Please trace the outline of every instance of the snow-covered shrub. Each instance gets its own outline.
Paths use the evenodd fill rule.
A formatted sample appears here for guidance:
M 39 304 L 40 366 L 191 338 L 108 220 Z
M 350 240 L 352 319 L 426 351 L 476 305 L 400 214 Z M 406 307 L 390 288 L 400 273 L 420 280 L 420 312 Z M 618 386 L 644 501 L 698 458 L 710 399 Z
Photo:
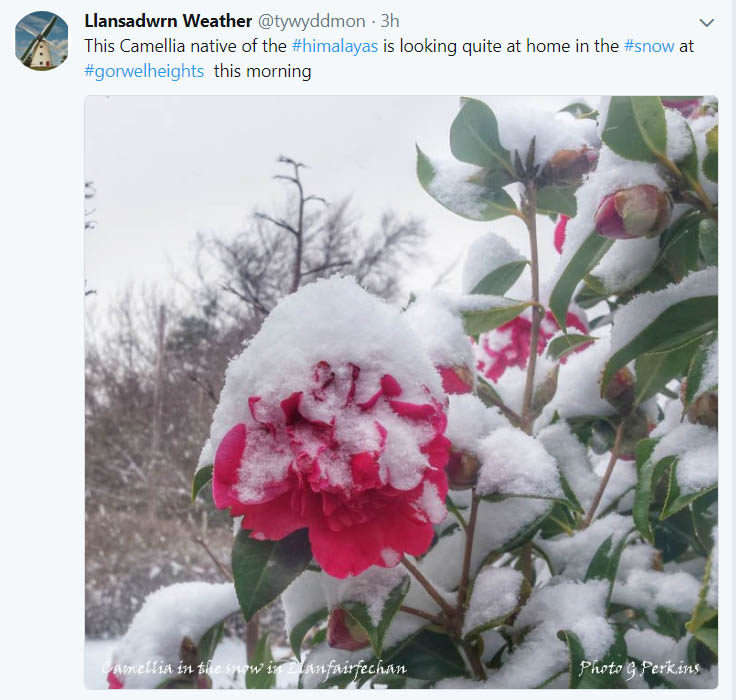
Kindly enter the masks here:
M 497 114 L 481 101 L 465 99 L 450 129 L 451 163 L 434 160 L 418 150 L 417 178 L 429 195 L 458 215 L 481 223 L 516 216 L 528 231 L 529 259 L 497 234 L 481 234 L 469 252 L 459 293 L 419 292 L 401 312 L 366 294 L 351 279 L 335 278 L 305 286 L 281 302 L 230 368 L 193 487 L 194 496 L 211 481 L 215 503 L 238 518 L 232 553 L 233 588 L 246 621 L 281 595 L 293 661 L 301 663 L 300 688 L 340 686 L 527 688 L 713 687 L 717 682 L 717 481 L 718 473 L 717 268 L 717 106 L 714 100 L 614 96 L 593 109 Z M 167 657 L 190 627 L 155 634 L 165 640 Z M 540 279 L 539 258 L 559 255 L 557 267 L 548 280 Z M 537 224 L 547 215 L 557 221 L 553 238 L 542 237 Z M 273 658 L 263 640 L 250 664 Z

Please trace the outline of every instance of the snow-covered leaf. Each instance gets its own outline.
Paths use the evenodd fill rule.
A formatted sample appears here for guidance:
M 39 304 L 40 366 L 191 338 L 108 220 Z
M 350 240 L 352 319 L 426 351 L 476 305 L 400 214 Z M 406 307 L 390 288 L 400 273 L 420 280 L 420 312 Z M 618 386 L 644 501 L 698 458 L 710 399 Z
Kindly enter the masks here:
M 241 529 L 236 536 L 232 550 L 232 568 L 235 588 L 242 613 L 248 622 L 260 610 L 280 595 L 293 580 L 307 567 L 312 557 L 307 531 L 299 530 L 277 541 L 251 539 L 249 531 Z
M 476 336 L 494 329 L 512 320 L 522 313 L 525 309 L 532 305 L 532 301 L 521 301 L 509 299 L 502 297 L 478 297 L 488 299 L 488 303 L 479 304 L 477 308 L 463 310 L 462 315 L 466 332 L 471 336 Z
M 613 587 L 616 575 L 623 550 L 627 543 L 627 537 L 625 536 L 620 538 L 617 544 L 614 545 L 614 534 L 608 536 L 600 546 L 593 557 L 584 577 L 583 581 L 594 580 L 607 580 L 609 583 L 609 597 Z
M 408 577 L 402 577 L 398 584 L 388 594 L 383 600 L 374 602 L 383 602 L 377 616 L 373 608 L 373 602 L 370 604 L 363 600 L 342 600 L 340 604 L 343 610 L 366 632 L 376 656 L 380 658 L 385 635 L 391 622 L 398 611 L 408 591 L 410 582 Z M 375 598 L 384 598 L 376 594 Z
M 388 659 L 392 664 L 406 666 L 406 676 L 419 679 L 434 681 L 449 677 L 465 676 L 467 672 L 464 661 L 455 645 L 446 634 L 424 629 L 411 638 L 392 655 Z
M 470 292 L 472 294 L 503 295 L 514 284 L 521 274 L 528 263 L 528 260 L 517 260 L 502 265 L 492 270 L 476 284 Z
M 492 221 L 518 212 L 515 202 L 507 192 L 500 187 L 489 187 L 483 180 L 480 184 L 474 180 L 477 175 L 470 166 L 456 163 L 433 163 L 417 146 L 417 177 L 424 190 L 444 207 L 465 218 L 477 221 Z
M 637 481 L 635 489 L 633 512 L 634 523 L 644 539 L 651 543 L 654 543 L 654 534 L 652 530 L 650 518 L 650 505 L 652 498 L 652 490 L 674 458 L 655 462 L 651 457 L 657 443 L 657 439 L 643 439 L 637 444 L 636 451 Z
M 643 354 L 635 359 L 635 405 L 640 405 L 659 392 L 673 379 L 678 378 L 684 373 L 699 344 L 699 340 L 695 340 L 689 343 L 668 351 Z
M 667 143 L 667 133 L 664 109 L 659 98 L 652 96 L 616 96 L 611 98 L 601 136 L 602 141 L 620 156 L 629 160 L 653 162 L 666 157 Z
M 664 352 L 683 346 L 715 329 L 718 321 L 717 275 L 714 267 L 702 271 L 691 273 L 681 283 L 656 292 L 639 295 L 617 312 L 611 342 L 612 354 L 605 366 L 601 384 L 602 395 L 613 375 L 624 366 L 641 355 L 653 352 Z
M 585 275 L 595 267 L 612 244 L 614 240 L 600 236 L 596 232 L 591 232 L 578 248 L 568 262 L 565 268 L 556 280 L 549 297 L 549 306 L 560 326 L 564 328 L 569 305 L 576 288 Z
M 461 108 L 450 128 L 450 147 L 453 154 L 458 160 L 494 170 L 501 170 L 511 173 L 513 170 L 510 152 L 501 144 L 496 116 L 489 106 L 483 102 L 475 99 L 465 99 Z
M 469 603 L 464 619 L 463 636 L 467 637 L 484 631 L 500 624 L 518 609 L 520 595 L 524 578 L 521 572 L 511 568 L 487 566 L 480 571 L 474 581 Z
M 575 197 L 574 188 L 546 186 L 539 189 L 536 202 L 538 213 L 547 214 L 563 214 L 571 218 L 575 216 L 577 212 L 577 202 Z
M 697 499 L 707 494 L 717 487 L 716 482 L 710 485 L 693 492 L 684 492 L 679 483 L 677 475 L 679 459 L 675 459 L 672 463 L 669 474 L 669 481 L 666 499 L 660 515 L 660 519 L 665 519 L 670 517 L 684 508 Z
M 693 356 L 687 372 L 687 383 L 684 395 L 684 403 L 687 408 L 693 400 L 703 392 L 715 389 L 718 383 L 718 337 L 716 331 L 705 336 Z
M 701 221 L 699 227 L 699 244 L 700 250 L 706 265 L 718 265 L 718 228 L 716 222 L 711 219 L 706 218 Z
M 706 564 L 703 580 L 696 605 L 689 620 L 686 624 L 686 629 L 700 641 L 710 648 L 714 654 L 718 655 L 717 594 L 717 581 L 718 577 L 717 568 L 717 538 Z
M 588 659 L 579 637 L 572 630 L 564 630 L 559 632 L 558 637 L 567 644 L 569 656 L 569 680 L 571 689 L 621 689 L 627 687 L 620 673 L 613 673 L 603 672 L 595 673 L 591 670 L 593 661 L 601 668 L 612 664 L 613 668 L 625 665 L 627 658 L 627 650 L 624 638 L 620 631 L 616 630 L 614 641 L 602 658 Z
M 702 165 L 703 171 L 707 178 L 714 182 L 718 182 L 718 126 L 717 124 L 706 133 L 706 139 L 707 153 L 704 158 Z
M 561 335 L 552 339 L 547 346 L 547 356 L 553 360 L 557 361 L 565 357 L 570 353 L 583 346 L 595 341 L 597 338 L 590 336 L 577 333 L 570 333 Z
M 194 502 L 201 491 L 212 479 L 213 469 L 213 465 L 210 464 L 200 468 L 195 472 L 192 483 L 191 498 L 192 502 Z

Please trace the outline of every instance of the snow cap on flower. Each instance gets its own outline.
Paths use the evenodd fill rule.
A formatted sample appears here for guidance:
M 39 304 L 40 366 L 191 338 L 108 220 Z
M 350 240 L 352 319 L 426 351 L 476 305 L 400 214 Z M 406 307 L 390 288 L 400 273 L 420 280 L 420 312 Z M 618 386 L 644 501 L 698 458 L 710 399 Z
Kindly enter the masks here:
M 334 277 L 305 286 L 280 302 L 238 359 L 231 362 L 211 430 L 211 440 L 216 449 L 213 477 L 213 497 L 218 508 L 229 508 L 232 516 L 244 515 L 242 526 L 256 538 L 278 540 L 297 530 L 308 527 L 313 556 L 328 574 L 341 578 L 357 574 L 373 565 L 394 566 L 405 552 L 417 556 L 426 552 L 434 533 L 432 525 L 445 518 L 446 466 L 450 442 L 445 438 L 444 396 L 439 376 L 416 337 L 397 310 L 366 293 L 353 280 Z
M 182 640 L 186 637 L 197 645 L 206 631 L 239 608 L 234 588 L 232 583 L 216 584 L 201 582 L 187 582 L 164 587 L 150 594 L 113 652 L 113 665 L 107 676 L 109 689 L 154 688 L 169 676 L 175 676 L 179 665 Z M 126 669 L 146 668 L 147 663 L 151 670 L 146 672 L 126 672 Z

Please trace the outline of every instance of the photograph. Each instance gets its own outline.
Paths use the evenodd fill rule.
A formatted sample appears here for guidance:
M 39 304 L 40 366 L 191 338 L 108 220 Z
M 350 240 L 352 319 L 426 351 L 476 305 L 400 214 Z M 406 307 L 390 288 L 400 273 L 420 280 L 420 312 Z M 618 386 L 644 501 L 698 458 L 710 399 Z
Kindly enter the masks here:
M 84 685 L 89 689 L 710 689 L 718 687 L 718 97 L 709 95 L 411 96 L 168 95 L 89 95 L 84 101 L 84 182 L 78 186 L 85 261 L 78 302 L 84 309 Z M 29 68 L 53 69 L 67 57 L 55 14 L 37 11 L 18 23 L 16 55 Z

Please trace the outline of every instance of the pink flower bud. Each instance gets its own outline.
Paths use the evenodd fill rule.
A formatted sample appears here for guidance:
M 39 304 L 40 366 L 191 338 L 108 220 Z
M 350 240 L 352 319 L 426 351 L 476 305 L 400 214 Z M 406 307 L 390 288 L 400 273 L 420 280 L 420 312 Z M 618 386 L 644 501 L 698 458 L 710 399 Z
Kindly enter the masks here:
M 697 110 L 700 105 L 700 99 L 696 98 L 679 98 L 675 97 L 667 98 L 663 97 L 661 100 L 664 107 L 674 109 L 680 112 L 684 118 L 688 118 Z
M 559 218 L 554 230 L 554 246 L 558 253 L 562 253 L 566 235 L 566 226 L 570 218 L 562 213 Z
M 364 648 L 369 645 L 369 639 L 363 629 L 341 608 L 336 608 L 331 611 L 328 623 L 327 636 L 329 647 L 352 651 Z
M 595 216 L 595 229 L 598 234 L 608 238 L 619 239 L 627 239 L 643 237 L 652 238 L 660 235 L 666 227 L 670 218 L 672 203 L 668 194 L 651 185 L 639 185 L 634 187 L 620 190 L 605 197 L 599 206 Z
M 450 453 L 450 457 L 445 468 L 450 490 L 459 491 L 466 490 L 474 487 L 477 482 L 480 465 L 479 460 L 473 455 L 468 452 L 451 448 Z
M 440 374 L 444 391 L 448 394 L 463 394 L 472 392 L 473 389 L 474 379 L 472 371 L 465 365 L 449 366 L 441 366 L 437 368 Z

